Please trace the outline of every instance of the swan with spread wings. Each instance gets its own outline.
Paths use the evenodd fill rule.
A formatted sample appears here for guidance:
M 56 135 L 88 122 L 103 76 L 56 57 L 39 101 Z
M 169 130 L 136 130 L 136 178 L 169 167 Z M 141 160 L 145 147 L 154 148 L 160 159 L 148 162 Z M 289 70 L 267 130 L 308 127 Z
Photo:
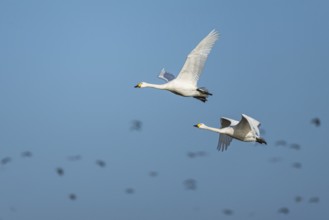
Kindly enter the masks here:
M 148 87 L 163 90 L 167 90 L 177 95 L 188 97 L 193 97 L 203 102 L 206 102 L 209 95 L 213 95 L 204 87 L 198 87 L 197 83 L 203 71 L 204 66 L 208 56 L 212 48 L 217 40 L 219 36 L 218 31 L 212 30 L 190 53 L 187 57 L 186 61 L 177 77 L 167 72 L 163 68 L 158 77 L 166 81 L 166 83 L 162 84 L 154 84 L 143 82 L 138 83 L 134 88 L 144 88 Z
M 267 144 L 267 142 L 261 137 L 259 132 L 260 122 L 253 118 L 242 113 L 242 117 L 240 121 L 237 121 L 229 118 L 223 117 L 220 120 L 221 124 L 221 128 L 216 128 L 210 127 L 202 123 L 199 123 L 193 126 L 198 128 L 208 130 L 219 133 L 219 140 L 217 149 L 223 151 L 227 149 L 231 142 L 233 138 L 241 141 L 248 142 L 257 142 L 263 144 Z

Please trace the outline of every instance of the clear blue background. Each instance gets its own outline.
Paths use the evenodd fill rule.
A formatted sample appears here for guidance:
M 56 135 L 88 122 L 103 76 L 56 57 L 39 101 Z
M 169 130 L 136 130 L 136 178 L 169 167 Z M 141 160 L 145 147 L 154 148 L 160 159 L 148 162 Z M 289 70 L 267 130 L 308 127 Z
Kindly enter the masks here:
M 0 7 L 0 158 L 11 157 L 12 162 L 0 166 L 0 219 L 50 220 L 65 219 L 145 219 L 265 219 L 329 219 L 329 181 L 328 160 L 329 100 L 328 76 L 329 72 L 329 1 L 308 1 L 293 0 L 261 1 L 217 1 L 213 0 L 193 1 L 20 1 L 1 0 Z M 188 53 L 214 28 L 220 32 L 220 36 L 208 59 L 199 86 L 205 86 L 214 94 L 205 104 L 195 99 L 180 97 L 165 91 L 132 88 L 139 82 L 162 83 L 157 77 L 162 67 L 176 75 L 180 70 Z M 201 122 L 217 128 L 221 116 L 240 119 L 242 112 L 261 121 L 267 146 L 233 140 L 227 152 L 216 151 L 218 134 L 197 129 L 191 125 Z M 197 190 L 186 190 L 183 181 L 192 178 L 197 182 Z M 143 122 L 142 131 L 130 131 L 131 122 L 136 119 Z M 206 157 L 188 158 L 187 152 L 206 151 Z M 315 117 L 320 117 L 322 124 L 317 128 L 309 122 Z M 81 155 L 82 159 L 73 163 L 66 158 L 72 155 Z M 63 167 L 66 173 L 61 177 L 56 174 L 55 167 Z M 94 163 L 98 159 L 105 160 L 107 167 L 101 168 Z M 280 207 L 290 208 L 288 216 L 278 213 Z M 22 158 L 21 153 L 28 150 L 34 154 L 31 158 Z M 302 150 L 296 151 L 288 146 L 293 143 L 300 144 Z M 313 196 L 320 197 L 320 202 L 316 204 L 307 202 Z M 275 146 L 277 140 L 287 140 L 287 146 Z M 231 217 L 222 213 L 225 208 L 235 211 Z M 71 193 L 77 194 L 77 200 L 72 201 L 67 197 Z M 294 162 L 302 163 L 302 169 L 292 168 Z M 293 200 L 299 194 L 304 200 L 298 204 Z M 150 178 L 149 171 L 158 171 L 158 176 Z M 126 188 L 133 188 L 136 193 L 126 194 Z M 278 163 L 269 162 L 274 158 L 280 158 Z

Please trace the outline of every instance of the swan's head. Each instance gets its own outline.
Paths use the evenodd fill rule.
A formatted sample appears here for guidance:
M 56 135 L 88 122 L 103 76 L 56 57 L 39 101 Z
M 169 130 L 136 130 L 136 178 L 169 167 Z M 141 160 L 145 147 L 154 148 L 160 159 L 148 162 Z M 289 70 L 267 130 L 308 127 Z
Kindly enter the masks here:
M 267 144 L 267 143 L 263 138 L 259 137 L 257 137 L 256 139 L 256 143 L 257 141 L 258 143 L 263 144 L 263 142 L 266 146 Z
M 204 128 L 205 126 L 206 125 L 202 123 L 198 123 L 198 124 L 192 126 L 199 128 Z
M 145 87 L 145 83 L 143 82 L 141 82 L 139 83 L 133 87 L 137 88 L 141 88 Z

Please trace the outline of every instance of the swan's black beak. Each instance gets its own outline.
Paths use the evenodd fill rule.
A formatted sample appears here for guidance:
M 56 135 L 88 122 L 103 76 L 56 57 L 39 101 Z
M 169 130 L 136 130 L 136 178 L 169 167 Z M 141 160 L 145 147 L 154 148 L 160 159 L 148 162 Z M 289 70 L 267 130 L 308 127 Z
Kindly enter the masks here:
M 267 145 L 267 142 L 262 138 L 256 138 L 256 142 L 258 142 L 258 143 Z
M 135 85 L 134 88 L 139 88 L 139 86 L 137 85 Z
M 192 126 L 197 127 L 199 126 L 196 124 Z

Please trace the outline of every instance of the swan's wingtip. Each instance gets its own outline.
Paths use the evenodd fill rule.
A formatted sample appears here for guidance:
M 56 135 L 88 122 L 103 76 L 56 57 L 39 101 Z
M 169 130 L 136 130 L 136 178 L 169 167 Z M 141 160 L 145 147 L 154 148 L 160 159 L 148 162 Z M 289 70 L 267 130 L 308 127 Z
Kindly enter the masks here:
M 217 31 L 214 27 L 214 30 L 213 28 L 209 34 L 210 35 L 215 35 L 218 39 L 220 35 L 219 31 Z

